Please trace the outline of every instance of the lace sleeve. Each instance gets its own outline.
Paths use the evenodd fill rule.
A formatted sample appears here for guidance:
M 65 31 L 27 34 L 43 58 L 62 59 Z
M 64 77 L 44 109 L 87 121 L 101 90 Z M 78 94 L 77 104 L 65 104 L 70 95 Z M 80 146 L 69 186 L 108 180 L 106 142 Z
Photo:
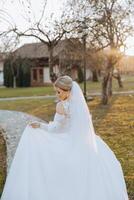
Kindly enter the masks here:
M 41 123 L 41 128 L 49 132 L 56 132 L 62 129 L 62 127 L 64 124 L 66 118 L 66 114 L 65 114 L 63 105 L 62 105 L 60 101 L 56 106 L 56 113 L 55 113 L 53 121 L 51 121 L 47 124 L 43 123 Z
M 49 122 L 48 124 L 42 123 L 41 124 L 41 128 L 49 132 L 55 132 L 59 131 L 62 127 L 64 123 L 64 121 L 66 117 L 67 116 L 57 113 L 55 113 L 54 118 L 54 120 Z

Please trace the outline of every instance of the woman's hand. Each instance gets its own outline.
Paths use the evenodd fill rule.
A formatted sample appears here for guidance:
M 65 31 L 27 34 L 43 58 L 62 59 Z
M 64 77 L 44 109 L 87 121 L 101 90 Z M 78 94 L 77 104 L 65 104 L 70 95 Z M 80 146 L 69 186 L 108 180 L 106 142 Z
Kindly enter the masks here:
M 33 128 L 40 128 L 40 123 L 38 122 L 31 122 L 29 125 Z

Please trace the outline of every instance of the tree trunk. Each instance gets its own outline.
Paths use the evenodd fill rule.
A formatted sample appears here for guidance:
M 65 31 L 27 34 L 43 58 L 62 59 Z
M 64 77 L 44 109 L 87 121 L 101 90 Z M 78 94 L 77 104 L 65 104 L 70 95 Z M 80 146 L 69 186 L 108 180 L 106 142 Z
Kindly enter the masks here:
M 16 88 L 16 76 L 14 76 L 13 79 L 13 88 Z
M 48 50 L 49 48 L 49 70 L 50 80 L 52 75 L 53 77 L 53 47 L 49 47 Z
M 110 73 L 109 72 L 105 74 L 103 78 L 102 87 L 102 103 L 103 105 L 107 105 L 108 101 L 109 93 L 108 94 L 108 89 L 109 79 Z
M 112 72 L 110 72 L 108 84 L 108 96 L 111 97 L 112 95 Z
M 119 87 L 119 88 L 123 88 L 123 84 L 120 73 L 119 74 L 119 71 L 117 75 L 113 75 L 113 77 L 117 79 Z
M 112 95 L 112 81 L 113 71 L 115 63 L 113 62 L 114 60 L 114 58 L 112 54 L 108 56 L 107 61 L 107 65 L 105 74 L 103 78 L 102 87 L 102 104 L 107 105 L 108 103 L 109 97 L 113 96 Z M 111 53 L 113 49 L 113 43 L 111 46 Z
M 102 87 L 102 104 L 107 105 L 108 103 L 109 97 L 113 96 L 112 95 L 112 81 L 113 67 L 110 67 L 106 69 L 107 71 L 104 76 L 103 78 Z
M 101 70 L 99 68 L 98 72 L 98 76 L 101 77 Z
M 118 74 L 118 78 L 117 76 L 118 83 L 120 88 L 123 88 L 123 83 L 119 72 Z
M 92 72 L 93 75 L 92 80 L 94 82 L 98 82 L 98 74 L 96 69 L 95 68 Z

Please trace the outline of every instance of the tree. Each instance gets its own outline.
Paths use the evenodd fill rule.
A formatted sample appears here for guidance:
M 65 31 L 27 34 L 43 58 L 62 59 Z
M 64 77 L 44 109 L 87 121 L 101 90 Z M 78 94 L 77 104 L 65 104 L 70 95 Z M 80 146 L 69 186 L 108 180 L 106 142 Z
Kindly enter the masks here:
M 59 57 L 60 73 L 63 74 L 67 74 L 71 76 L 71 70 L 74 65 L 77 68 L 78 72 L 78 78 L 81 82 L 82 80 L 82 75 L 83 77 L 82 70 L 82 52 L 81 54 L 82 50 L 82 43 L 76 38 L 68 38 L 70 39 L 65 39 L 64 42 L 64 48 L 60 48 L 62 49 L 59 51 Z
M 109 54 L 107 58 L 107 64 L 105 70 L 102 86 L 102 103 L 107 105 L 109 97 L 112 95 L 112 80 L 113 72 L 114 68 L 119 61 L 121 57 L 120 51 L 119 51 L 121 46 L 125 45 L 125 42 L 130 33 L 132 33 L 133 28 L 130 22 L 130 17 L 132 10 L 133 1 L 128 1 L 110 0 L 112 1 L 106 0 L 97 0 L 91 1 L 89 0 L 90 5 L 91 4 L 93 12 L 97 14 L 94 18 L 94 22 L 93 27 L 94 38 L 98 43 L 98 45 L 104 46 L 106 43 L 109 48 L 109 50 L 108 48 Z
M 120 71 L 117 67 L 116 71 L 113 72 L 113 76 L 116 80 L 117 79 L 119 87 L 119 88 L 123 88 L 123 85 L 120 73 Z
M 27 58 L 15 57 L 13 57 L 13 54 L 9 56 L 8 57 L 5 61 L 4 66 L 4 85 L 8 87 L 14 87 L 12 88 L 21 87 L 29 87 L 31 83 L 30 76 L 30 70 L 33 63 L 32 62 L 32 61 Z
M 9 77 L 10 81 L 9 79 L 10 84 L 8 85 L 9 84 L 5 84 L 3 85 L 11 86 L 15 88 L 16 88 L 16 80 L 18 72 L 17 70 L 12 63 L 14 62 L 15 58 L 14 53 L 13 53 L 16 48 L 16 46 L 17 46 L 19 42 L 19 38 L 16 38 L 10 31 L 10 34 L 7 34 L 7 32 L 3 32 L 0 37 L 0 41 L 1 45 L 0 47 L 0 51 L 4 56 L 4 60 L 6 60 L 4 66 L 5 70 L 4 68 L 4 82 L 8 82 L 6 81 L 5 80 L 6 77 L 7 81 Z M 9 69 L 8 72 L 7 71 L 7 68 L 10 67 L 10 71 Z M 6 72 L 8 75 L 5 75 Z M 8 74 L 9 73 L 10 73 L 12 74 Z
M 11 64 L 10 59 L 6 59 L 4 65 L 4 85 L 7 87 L 13 87 L 13 76 L 11 68 Z
M 65 27 L 67 23 L 64 19 L 63 15 L 62 15 L 60 20 L 55 19 L 54 13 L 51 13 L 50 18 L 44 14 L 46 14 L 46 10 L 47 0 L 43 1 L 42 0 L 40 16 L 35 13 L 33 8 L 32 5 L 32 1 L 30 0 L 19 0 L 20 6 L 24 11 L 23 17 L 26 23 L 27 28 L 23 28 L 23 30 L 14 23 L 9 23 L 12 25 L 9 25 L 7 33 L 11 32 L 14 33 L 18 37 L 16 38 L 27 37 L 31 38 L 32 37 L 44 44 L 46 46 L 47 44 L 49 55 L 49 60 L 50 78 L 53 73 L 54 53 L 54 49 L 55 47 L 63 37 L 67 31 L 66 29 L 65 31 Z
M 87 62 L 87 66 L 89 67 L 92 72 L 92 80 L 93 82 L 97 82 L 99 81 L 99 77 L 101 74 L 102 69 L 104 69 L 105 61 L 105 57 L 103 51 L 93 52 L 89 50 L 91 49 L 87 50 L 87 60 L 86 58 Z
M 133 6 L 133 0 L 128 1 L 126 0 L 121 1 L 119 0 L 84 0 L 84 2 L 81 0 L 76 1 L 68 0 L 68 5 L 71 6 L 72 12 L 71 18 L 73 18 L 75 23 L 81 24 L 81 21 L 85 20 L 86 24 L 88 27 L 88 43 L 89 47 L 93 52 L 97 52 L 101 49 L 105 49 L 107 47 L 109 54 L 106 58 L 105 68 L 103 80 L 102 85 L 102 103 L 107 105 L 109 97 L 112 95 L 112 80 L 113 72 L 114 68 L 121 57 L 120 51 L 120 47 L 124 45 L 127 38 L 133 31 L 133 27 L 131 24 L 131 18 Z
M 35 38 L 45 45 L 47 45 L 49 54 L 49 60 L 50 78 L 53 73 L 54 53 L 54 49 L 59 42 L 63 37 L 67 31 L 65 30 L 65 26 L 66 22 L 55 20 L 53 20 L 53 13 L 51 16 L 51 21 L 48 21 L 45 16 L 45 9 L 47 2 L 48 1 L 44 1 L 44 4 L 41 6 L 43 7 L 40 18 L 36 19 L 33 20 L 33 23 L 30 17 L 29 16 L 27 20 L 29 23 L 29 28 L 28 28 L 24 31 L 19 30 L 16 25 L 11 31 L 12 31 L 19 37 L 33 37 Z M 31 5 L 31 1 L 27 1 L 29 7 L 29 12 L 32 13 L 33 11 Z M 63 19 L 62 16 L 61 19 Z

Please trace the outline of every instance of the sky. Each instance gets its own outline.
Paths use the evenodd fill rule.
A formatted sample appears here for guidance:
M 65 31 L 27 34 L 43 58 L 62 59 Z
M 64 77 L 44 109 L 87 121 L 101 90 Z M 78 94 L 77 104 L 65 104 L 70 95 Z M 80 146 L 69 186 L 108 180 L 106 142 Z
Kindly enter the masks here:
M 44 0 L 4 0 L 0 0 L 0 9 L 6 10 L 7 13 L 9 13 L 9 17 L 6 13 L 5 16 L 5 18 L 12 23 L 14 20 L 14 23 L 20 28 L 18 29 L 25 30 L 27 26 L 28 28 L 28 24 L 26 21 L 27 15 L 32 17 L 30 18 L 33 19 L 33 15 L 37 21 L 40 17 L 43 6 L 42 2 L 44 2 Z M 51 18 L 51 14 L 54 13 L 53 18 L 60 18 L 64 5 L 65 4 L 67 0 L 47 0 L 47 3 L 45 11 L 45 15 L 48 19 Z M 128 49 L 126 49 L 126 54 L 129 55 L 134 55 L 134 37 L 130 37 L 127 39 L 127 43 Z M 35 39 L 31 38 L 21 38 L 21 42 L 20 45 L 25 44 L 23 43 L 35 42 Z M 4 30 L 8 25 L 8 23 L 4 22 L 0 28 Z M 33 13 L 30 13 L 30 9 L 27 8 L 30 6 L 31 6 L 33 11 Z M 31 5 L 29 4 L 23 4 L 23 2 L 28 2 L 26 1 L 31 2 Z M 23 9 L 26 8 L 28 9 Z
M 19 29 L 22 30 L 26 30 L 26 27 L 29 27 L 29 23 L 27 23 L 27 16 L 31 18 L 33 22 L 34 17 L 38 22 L 38 19 L 40 19 L 43 8 L 43 7 L 45 0 L 0 0 L 0 9 L 3 9 L 7 13 L 9 14 L 4 14 L 4 18 L 8 20 L 8 22 L 4 21 L 4 22 L 0 28 L 4 30 L 9 26 L 9 22 L 12 24 L 16 24 Z M 53 19 L 57 19 L 61 16 L 64 4 L 66 3 L 66 0 L 47 0 L 47 2 L 45 10 L 45 15 L 47 19 L 50 19 L 51 17 L 52 12 L 53 14 Z M 24 38 L 21 38 L 21 44 L 34 41 L 34 40 L 32 37 L 31 39 L 22 37 Z M 31 5 L 27 3 L 25 3 L 29 1 L 30 3 L 31 1 Z M 28 9 L 28 8 L 30 5 L 32 9 Z M 33 12 L 31 13 L 30 11 L 32 10 Z
M 45 0 L 0 0 L 0 9 L 2 9 L 6 11 L 10 15 L 5 14 L 5 18 L 7 18 L 10 22 L 14 21 L 19 27 L 24 28 L 26 27 L 26 20 L 27 16 L 33 18 L 35 15 L 35 19 L 39 19 L 41 15 L 43 8 L 43 7 Z M 67 0 L 47 0 L 47 2 L 45 10 L 45 16 L 50 19 L 50 16 L 53 12 L 55 18 L 59 18 L 62 12 L 63 6 L 66 1 Z M 5 21 L 5 25 L 3 23 L 3 29 L 6 25 L 7 27 L 7 23 Z M 26 2 L 31 2 L 31 4 L 30 4 Z M 29 7 L 31 8 L 33 9 L 29 9 Z M 32 10 L 33 12 L 30 11 Z

